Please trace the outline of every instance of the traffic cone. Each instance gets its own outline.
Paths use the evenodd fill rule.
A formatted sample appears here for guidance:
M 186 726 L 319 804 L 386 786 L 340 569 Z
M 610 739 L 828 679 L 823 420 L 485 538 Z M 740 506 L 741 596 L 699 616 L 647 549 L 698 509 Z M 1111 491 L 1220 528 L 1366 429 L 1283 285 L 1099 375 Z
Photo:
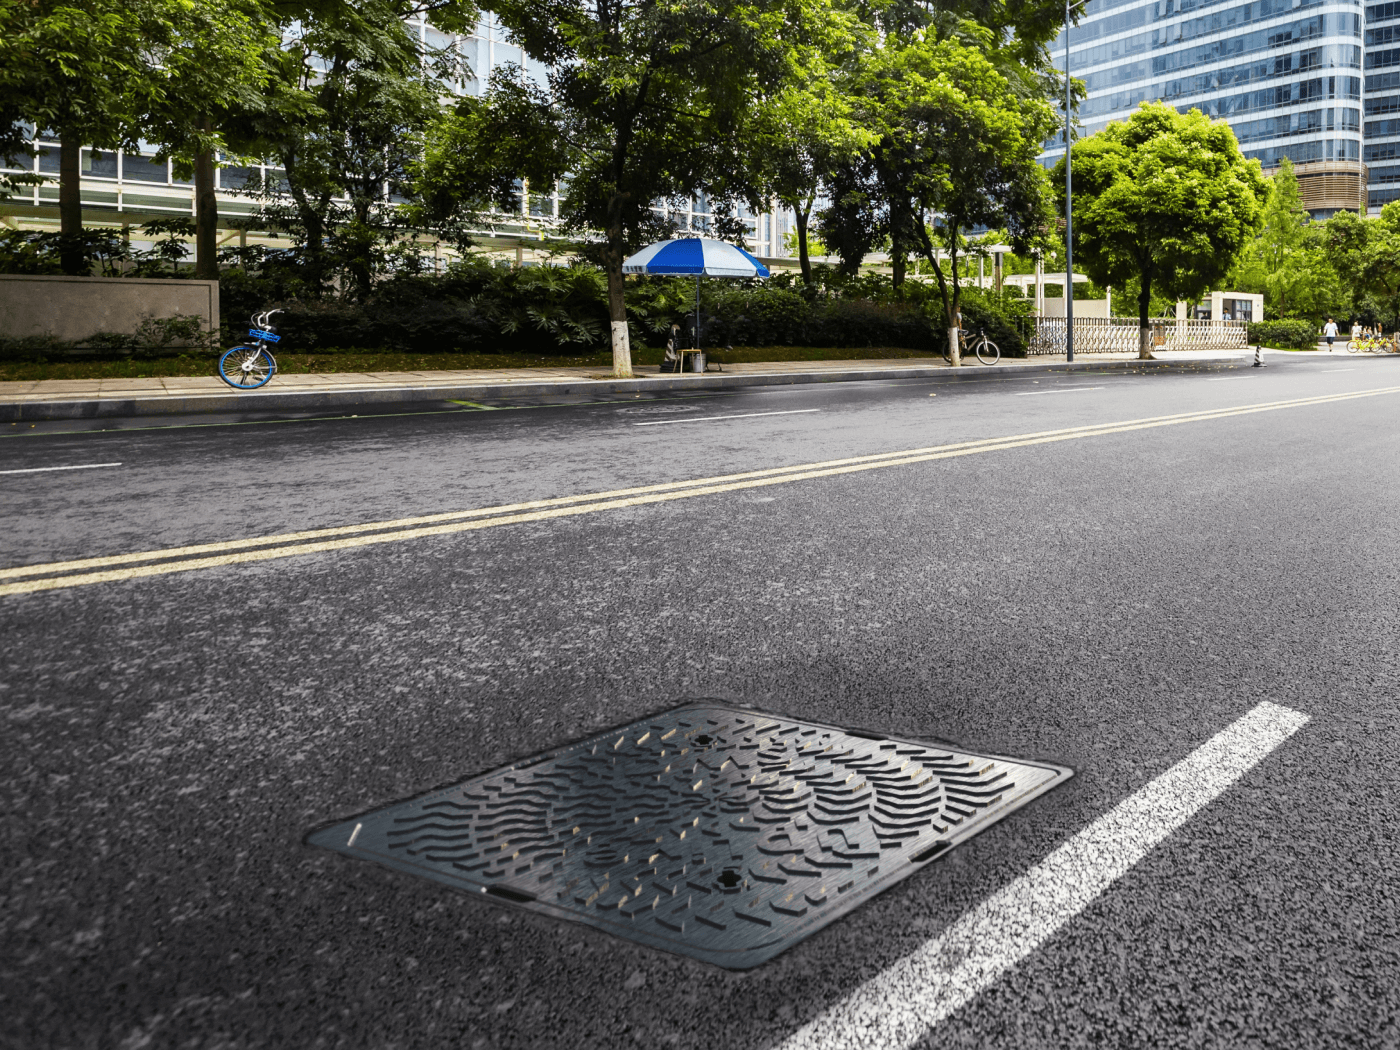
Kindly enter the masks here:
M 1263 367 L 1262 356 L 1262 346 L 1257 344 L 1254 358 L 1253 367 Z

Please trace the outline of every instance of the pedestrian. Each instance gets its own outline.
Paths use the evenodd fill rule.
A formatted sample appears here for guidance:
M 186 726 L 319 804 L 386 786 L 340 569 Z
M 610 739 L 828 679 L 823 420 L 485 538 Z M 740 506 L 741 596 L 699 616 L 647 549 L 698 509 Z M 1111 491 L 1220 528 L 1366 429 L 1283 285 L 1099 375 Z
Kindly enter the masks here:
M 1362 329 L 1360 323 L 1354 320 L 1350 326 L 1350 330 L 1348 348 L 1349 348 L 1358 341 L 1362 333 Z
M 1323 334 L 1328 346 L 1329 353 L 1332 352 L 1333 344 L 1338 332 L 1338 328 L 1333 318 L 1329 317 L 1323 330 Z
M 664 373 L 679 372 L 679 351 L 681 347 L 681 329 L 679 324 L 673 323 L 671 326 L 660 371 Z

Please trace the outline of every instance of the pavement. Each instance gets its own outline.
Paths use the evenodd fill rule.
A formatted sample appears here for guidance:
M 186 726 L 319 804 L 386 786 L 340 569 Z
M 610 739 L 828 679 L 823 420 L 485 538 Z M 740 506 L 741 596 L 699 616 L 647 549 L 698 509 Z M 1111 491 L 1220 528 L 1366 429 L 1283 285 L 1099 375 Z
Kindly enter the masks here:
M 0 1045 L 7 1047 L 741 1048 L 1382 1047 L 1400 1046 L 1400 848 L 1394 756 L 1400 748 L 1400 378 L 1391 359 L 1274 357 L 1264 369 L 1207 361 L 1069 374 L 993 369 L 951 384 L 932 378 L 597 396 L 362 411 L 33 422 L 0 428 L 0 472 L 0 506 Z M 808 719 L 1072 767 L 1075 777 L 758 969 L 734 973 L 304 845 L 308 830 L 706 696 Z
M 544 397 L 665 391 L 732 389 L 755 386 L 970 376 L 984 368 L 973 359 L 966 368 L 953 370 L 939 357 L 880 361 L 776 362 L 726 365 L 703 374 L 662 374 L 651 368 L 640 370 L 634 380 L 615 380 L 607 370 L 596 367 L 277 375 L 266 387 L 250 391 L 234 391 L 216 377 L 128 378 L 0 382 L 0 422 L 216 412 L 338 408 L 369 404 L 410 403 L 432 400 L 480 400 L 501 397 Z M 1136 355 L 1085 354 L 1068 366 L 1063 355 L 1003 360 L 996 368 L 1011 371 L 1041 371 L 1054 368 L 1134 368 L 1139 364 Z M 1174 361 L 1226 361 L 1243 359 L 1245 351 L 1173 351 L 1168 358 Z

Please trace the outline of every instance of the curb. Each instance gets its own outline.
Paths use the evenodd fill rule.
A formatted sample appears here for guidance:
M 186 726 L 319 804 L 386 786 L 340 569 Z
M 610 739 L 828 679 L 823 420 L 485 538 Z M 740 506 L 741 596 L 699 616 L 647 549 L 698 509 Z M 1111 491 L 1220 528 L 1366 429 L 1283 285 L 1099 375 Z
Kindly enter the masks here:
M 720 373 L 621 380 L 579 380 L 312 390 L 187 396 L 159 395 L 144 397 L 0 402 L 0 422 L 33 422 L 76 419 L 334 408 L 449 400 L 473 400 L 564 395 L 585 393 L 602 394 L 737 389 L 755 387 L 919 379 L 936 379 L 948 382 L 975 380 L 994 374 L 1063 372 L 1157 368 L 1180 362 L 1163 359 L 1151 361 L 1134 360 L 1055 362 L 991 366 L 889 368 L 832 372 L 799 372 L 745 375 Z M 1216 363 L 1246 360 L 1247 354 L 1236 356 L 1190 360 Z

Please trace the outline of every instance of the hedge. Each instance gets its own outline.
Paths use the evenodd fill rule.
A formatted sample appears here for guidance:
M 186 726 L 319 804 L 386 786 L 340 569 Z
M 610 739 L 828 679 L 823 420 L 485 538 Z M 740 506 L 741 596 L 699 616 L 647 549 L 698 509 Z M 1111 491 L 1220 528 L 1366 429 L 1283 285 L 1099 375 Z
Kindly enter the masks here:
M 1319 329 L 1310 322 L 1301 320 L 1270 320 L 1249 323 L 1247 327 L 1248 339 L 1251 344 L 1268 346 L 1272 348 L 1302 350 L 1315 348 L 1320 338 Z
M 274 304 L 286 310 L 275 321 L 288 346 L 306 349 L 339 347 L 419 352 L 436 350 L 489 351 L 503 349 L 526 354 L 573 354 L 607 345 L 608 320 L 605 275 L 594 266 L 509 268 L 471 259 L 440 275 L 403 275 L 382 283 L 364 304 L 331 299 L 279 298 L 276 284 L 236 270 L 221 277 L 221 302 L 227 338 L 240 339 L 246 315 Z M 704 280 L 700 290 L 700 337 L 704 347 L 749 346 L 898 347 L 941 354 L 947 340 L 940 299 L 930 286 L 907 282 L 903 297 L 896 296 L 888 278 L 865 276 L 849 283 L 827 277 L 816 289 L 805 288 L 794 275 L 782 274 L 769 281 Z M 664 346 L 672 324 L 682 324 L 688 342 L 695 315 L 695 283 L 682 277 L 628 280 L 626 298 L 631 339 L 644 345 Z M 966 288 L 963 299 L 964 327 L 985 329 L 1007 356 L 1024 356 L 1024 341 L 1016 324 L 1026 306 Z

